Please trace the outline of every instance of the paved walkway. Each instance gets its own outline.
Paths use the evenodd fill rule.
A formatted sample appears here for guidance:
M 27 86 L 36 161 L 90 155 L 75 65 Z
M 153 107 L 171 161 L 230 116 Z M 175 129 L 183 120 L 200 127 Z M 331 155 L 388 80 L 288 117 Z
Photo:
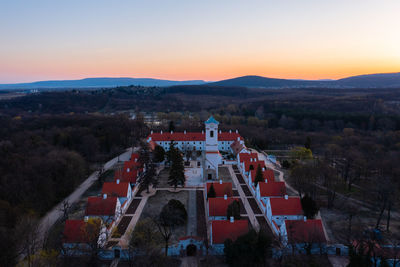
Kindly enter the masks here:
M 63 212 L 59 209 L 62 207 L 62 202 L 66 201 L 71 205 L 79 201 L 82 196 L 87 189 L 97 180 L 98 176 L 98 171 L 95 171 L 78 187 L 71 194 L 58 204 L 51 210 L 40 220 L 39 227 L 39 237 L 38 247 L 42 246 L 45 236 L 48 231 L 54 224 L 59 218 L 63 216 Z M 133 150 L 129 148 L 127 151 L 104 164 L 104 169 L 105 171 L 109 169 L 120 160 L 120 161 L 124 161 L 129 160 L 130 156 Z
M 134 229 L 136 224 L 138 221 L 149 197 L 155 195 L 157 190 L 151 187 L 149 189 L 149 193 L 146 193 L 146 191 L 141 192 L 142 197 L 138 206 L 135 211 L 125 232 L 120 238 L 110 238 L 109 237 L 108 242 L 113 241 L 118 241 L 122 249 L 124 249 L 128 248 L 131 235 Z
M 328 258 L 333 267 L 345 267 L 349 264 L 349 260 L 348 257 L 342 256 L 329 255 Z
M 196 194 L 196 190 L 193 190 L 189 191 L 188 207 L 187 212 L 188 216 L 187 229 L 186 234 L 189 236 L 197 236 L 197 207 Z
M 228 168 L 231 176 L 232 177 L 232 181 L 235 185 L 240 197 L 242 201 L 247 214 L 249 220 L 254 229 L 258 231 L 260 226 L 259 225 L 258 220 L 257 220 L 253 211 L 247 199 L 246 195 L 241 186 L 235 174 L 231 165 L 227 165 Z M 247 187 L 247 184 L 243 184 L 246 185 Z
M 181 258 L 181 263 L 180 267 L 194 267 L 198 266 L 198 259 L 196 257 L 192 256 L 193 257 L 185 257 Z

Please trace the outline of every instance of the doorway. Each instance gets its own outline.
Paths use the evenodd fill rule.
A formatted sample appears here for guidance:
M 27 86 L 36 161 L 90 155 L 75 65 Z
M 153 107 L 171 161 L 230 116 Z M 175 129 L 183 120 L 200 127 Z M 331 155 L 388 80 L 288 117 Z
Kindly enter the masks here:
M 186 248 L 186 252 L 187 256 L 196 256 L 197 248 L 194 244 L 189 244 Z
M 120 250 L 119 249 L 115 249 L 114 252 L 114 258 L 120 258 Z

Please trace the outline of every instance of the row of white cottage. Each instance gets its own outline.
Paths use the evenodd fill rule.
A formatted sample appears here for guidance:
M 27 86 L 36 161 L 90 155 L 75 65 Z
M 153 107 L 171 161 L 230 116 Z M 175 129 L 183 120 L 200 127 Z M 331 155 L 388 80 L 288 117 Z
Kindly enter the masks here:
M 265 167 L 265 161 L 258 159 L 258 153 L 252 153 L 243 147 L 237 154 L 237 160 L 238 168 L 235 172 L 239 179 L 243 178 L 247 184 L 269 222 L 273 231 L 280 239 L 283 245 L 305 243 L 326 243 L 326 237 L 321 219 L 308 219 L 304 216 L 300 198 L 297 196 L 287 196 L 285 181 L 275 181 L 274 171 Z M 255 179 L 257 168 L 261 168 L 264 182 L 259 182 L 255 186 Z

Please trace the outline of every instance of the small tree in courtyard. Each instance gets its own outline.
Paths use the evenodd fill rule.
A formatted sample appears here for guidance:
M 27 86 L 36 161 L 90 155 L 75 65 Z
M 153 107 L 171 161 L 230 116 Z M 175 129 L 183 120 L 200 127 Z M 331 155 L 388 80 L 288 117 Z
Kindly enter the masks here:
M 149 193 L 149 189 L 150 185 L 156 186 L 158 184 L 158 180 L 156 174 L 156 170 L 155 165 L 152 161 L 147 164 L 145 173 L 143 175 L 140 179 L 139 182 L 140 190 L 142 190 L 146 189 L 146 192 Z
M 154 162 L 158 163 L 164 161 L 165 157 L 165 151 L 162 146 L 157 145 L 154 149 Z
M 235 220 L 239 220 L 241 219 L 240 212 L 240 206 L 239 201 L 235 200 L 228 206 L 227 211 L 227 218 L 229 221 L 230 217 L 234 217 Z
M 172 162 L 169 174 L 168 184 L 176 189 L 177 186 L 184 186 L 185 180 L 184 167 L 182 155 L 178 149 L 174 149 L 174 150 L 171 154 L 171 158 Z
M 254 183 L 255 186 L 257 186 L 259 182 L 263 182 L 263 176 L 262 169 L 260 165 L 258 165 L 256 172 Z
M 301 199 L 301 203 L 304 214 L 308 219 L 313 219 L 318 212 L 319 210 L 319 208 L 316 202 L 307 194 Z
M 207 194 L 207 198 L 214 198 L 216 197 L 216 193 L 212 182 L 211 185 Z

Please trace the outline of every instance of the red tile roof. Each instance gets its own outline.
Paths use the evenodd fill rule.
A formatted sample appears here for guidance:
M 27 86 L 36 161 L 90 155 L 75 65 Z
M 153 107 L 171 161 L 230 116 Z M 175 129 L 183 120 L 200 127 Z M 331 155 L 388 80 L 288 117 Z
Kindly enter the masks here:
M 319 218 L 314 220 L 285 220 L 287 234 L 289 243 L 326 243 L 326 238 L 323 229 L 322 222 Z
M 261 168 L 265 167 L 265 162 L 263 161 L 254 161 L 253 159 L 252 163 L 250 160 L 246 160 L 244 161 L 245 165 L 245 171 L 248 172 L 250 171 L 250 166 L 253 166 L 253 169 L 256 170 L 257 170 L 259 164 L 261 167 Z
M 86 242 L 85 238 L 84 231 L 85 222 L 82 220 L 66 220 L 64 228 L 63 237 L 63 243 L 81 243 Z
M 300 199 L 299 197 L 290 197 L 287 199 L 283 198 L 270 198 L 271 209 L 272 211 L 272 215 L 302 215 L 303 213 L 301 204 Z
M 242 162 L 251 158 L 258 160 L 258 154 L 256 153 L 241 153 L 240 152 L 239 157 L 240 162 Z
M 139 170 L 142 169 L 142 162 L 141 164 L 138 160 L 138 158 L 134 158 L 129 161 L 125 161 L 124 164 L 123 168 L 124 170 L 131 169 L 129 170 L 135 169 Z
M 266 169 L 262 172 L 263 174 L 263 180 L 267 179 L 269 183 L 270 182 L 275 182 L 274 171 L 270 169 Z M 257 169 L 255 169 L 250 171 L 252 180 L 253 183 L 255 180 L 256 173 Z
M 87 215 L 91 215 L 96 216 L 96 215 L 103 216 L 110 216 L 115 215 L 116 208 L 117 202 L 117 197 L 107 196 L 107 198 L 103 200 L 103 197 L 90 197 L 89 196 L 85 214 Z
M 224 198 L 210 198 L 208 199 L 209 209 L 209 216 L 226 216 L 228 207 L 232 202 L 236 200 L 238 201 L 240 199 L 236 198 L 229 197 L 225 200 Z
M 282 196 L 286 195 L 286 187 L 284 182 L 269 182 L 267 183 L 263 182 L 259 182 L 260 192 L 260 196 L 263 197 L 269 197 L 273 196 L 274 197 L 278 196 Z
M 116 170 L 114 176 L 115 177 L 114 179 L 115 183 L 118 178 L 120 181 L 121 182 L 136 183 L 137 178 L 138 174 L 138 170 L 134 169 L 130 170 L 128 173 L 127 170 Z
M 134 161 L 134 159 L 139 159 L 139 154 L 137 153 L 132 153 L 130 159 L 130 161 Z
M 240 142 L 236 140 L 236 141 L 233 142 L 230 146 L 232 150 L 235 155 L 239 153 L 244 147 L 244 145 L 240 143 Z
M 242 140 L 243 140 L 239 133 L 234 132 L 228 133 L 230 132 L 220 132 L 222 133 L 218 133 L 218 141 L 236 141 L 239 137 L 241 141 Z
M 187 132 L 186 134 L 183 132 L 175 132 L 171 134 L 170 132 L 167 132 L 163 133 L 154 133 L 149 135 L 148 138 L 151 137 L 151 140 L 156 141 L 205 141 L 205 133 L 195 132 Z M 237 140 L 238 136 L 242 141 L 244 139 L 238 133 L 234 132 L 231 133 L 227 132 L 221 132 L 223 133 L 218 133 L 218 140 L 221 141 L 233 141 Z
M 218 221 L 212 221 L 211 230 L 212 228 L 212 243 L 215 244 L 223 244 L 226 239 L 236 240 L 238 237 L 243 235 L 247 233 L 248 231 L 248 220 L 236 220 L 233 222 L 231 222 L 227 220 L 222 220 Z
M 232 188 L 232 183 L 230 182 L 224 182 L 221 184 L 218 182 L 213 182 L 211 183 L 207 183 L 207 194 L 209 191 L 210 186 L 211 188 L 211 184 L 213 184 L 214 189 L 216 193 L 216 197 L 224 197 L 225 194 L 229 197 L 233 195 Z
M 118 184 L 115 182 L 105 182 L 103 185 L 102 190 L 102 194 L 107 194 L 108 196 L 127 197 L 128 195 L 129 186 L 130 186 L 128 182 L 121 182 Z

